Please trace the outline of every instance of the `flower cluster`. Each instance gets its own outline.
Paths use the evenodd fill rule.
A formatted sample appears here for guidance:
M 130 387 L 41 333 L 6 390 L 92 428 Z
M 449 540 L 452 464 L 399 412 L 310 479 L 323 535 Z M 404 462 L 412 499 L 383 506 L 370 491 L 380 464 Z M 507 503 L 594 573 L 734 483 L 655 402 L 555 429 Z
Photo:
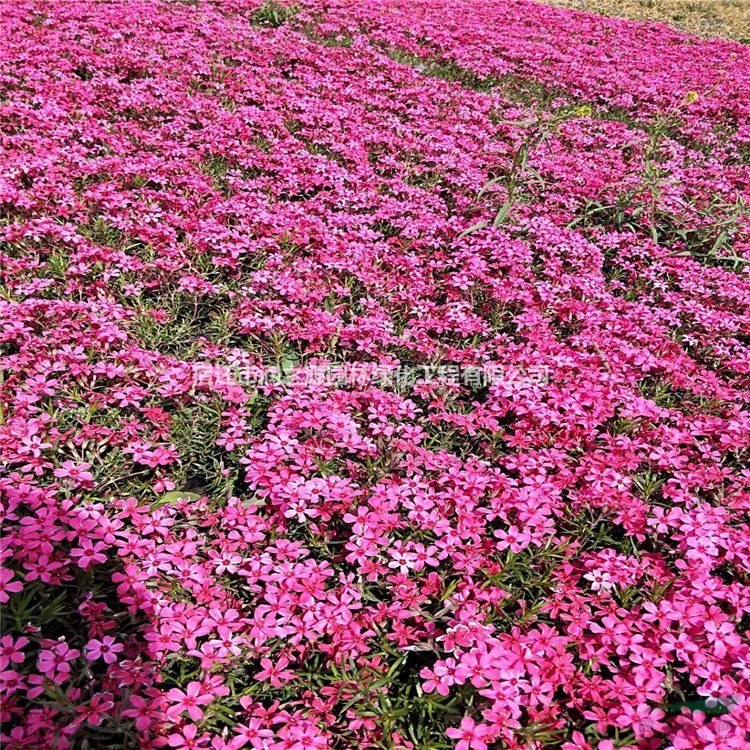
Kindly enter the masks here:
M 0 469 L 1 741 L 8 750 L 87 747 L 240 750 L 561 748 L 567 750 L 746 748 L 750 740 L 750 152 L 750 51 L 736 43 L 696 40 L 667 29 L 557 10 L 522 0 L 306 0 L 294 6 L 257 0 L 17 0 L 4 6 L 0 26 Z M 287 377 L 293 373 L 454 373 L 455 377 Z

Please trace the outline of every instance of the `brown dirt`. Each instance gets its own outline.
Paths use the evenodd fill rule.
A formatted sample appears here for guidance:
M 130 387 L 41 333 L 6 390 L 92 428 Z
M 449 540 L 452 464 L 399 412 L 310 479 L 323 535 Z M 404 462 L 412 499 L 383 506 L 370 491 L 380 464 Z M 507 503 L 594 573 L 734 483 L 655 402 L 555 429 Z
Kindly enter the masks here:
M 663 21 L 686 31 L 703 36 L 732 38 L 750 44 L 750 0 L 541 0 L 551 5 L 589 11 L 605 15 L 652 21 Z

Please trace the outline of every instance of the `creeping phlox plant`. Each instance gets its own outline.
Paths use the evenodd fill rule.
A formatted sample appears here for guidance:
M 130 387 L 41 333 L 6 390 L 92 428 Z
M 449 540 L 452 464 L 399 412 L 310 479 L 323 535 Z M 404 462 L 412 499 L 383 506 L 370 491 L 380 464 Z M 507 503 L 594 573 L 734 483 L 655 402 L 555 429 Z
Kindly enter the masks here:
M 0 556 L 2 744 L 8 749 L 143 748 L 294 750 L 373 748 L 400 750 L 747 748 L 750 744 L 750 183 L 750 51 L 736 43 L 696 40 L 664 27 L 609 20 L 515 0 L 297 0 L 297 5 L 249 0 L 6 0 L 0 7 L 0 488 L 3 528 Z M 304 378 L 312 369 L 371 367 L 391 372 L 454 372 L 458 378 Z

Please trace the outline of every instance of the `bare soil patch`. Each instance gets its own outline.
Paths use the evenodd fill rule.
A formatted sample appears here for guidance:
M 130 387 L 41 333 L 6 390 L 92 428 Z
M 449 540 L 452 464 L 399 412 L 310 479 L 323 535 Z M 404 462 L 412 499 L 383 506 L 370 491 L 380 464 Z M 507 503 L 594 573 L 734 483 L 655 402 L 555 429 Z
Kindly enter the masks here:
M 750 0 L 542 0 L 552 5 L 594 12 L 604 15 L 651 21 L 663 21 L 679 28 L 701 36 L 730 38 L 746 43 L 750 43 Z

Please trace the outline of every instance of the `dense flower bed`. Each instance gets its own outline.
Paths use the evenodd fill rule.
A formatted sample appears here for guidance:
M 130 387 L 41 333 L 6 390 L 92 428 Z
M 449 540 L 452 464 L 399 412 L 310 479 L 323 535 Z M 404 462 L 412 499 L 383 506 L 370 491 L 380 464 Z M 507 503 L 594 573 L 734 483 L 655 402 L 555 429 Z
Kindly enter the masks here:
M 746 748 L 750 742 L 750 258 L 750 51 L 735 43 L 699 41 L 662 27 L 602 19 L 515 0 L 310 1 L 294 7 L 244 0 L 13 1 L 0 17 L 0 415 L 2 743 L 8 748 L 187 748 L 299 750 L 318 748 L 599 748 Z

